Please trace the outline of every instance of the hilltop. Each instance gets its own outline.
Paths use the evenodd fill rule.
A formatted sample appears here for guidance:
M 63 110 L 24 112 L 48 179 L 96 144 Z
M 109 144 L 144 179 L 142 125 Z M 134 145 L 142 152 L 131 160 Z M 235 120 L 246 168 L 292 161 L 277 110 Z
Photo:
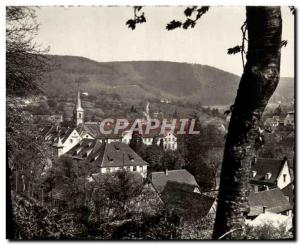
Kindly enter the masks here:
M 167 98 L 173 101 L 182 101 L 191 103 L 195 103 L 199 102 L 203 105 L 229 105 L 233 103 L 239 83 L 240 77 L 231 73 L 206 65 L 161 61 L 137 61 L 115 62 L 97 62 L 83 57 L 69 56 L 47 55 L 53 64 L 55 64 L 53 70 L 45 75 L 44 89 L 47 96 L 62 96 L 67 98 L 74 95 L 77 88 L 77 83 L 79 80 L 81 89 L 86 91 L 93 96 L 99 96 L 99 94 L 115 94 L 120 96 L 123 101 L 134 102 L 154 98 L 156 99 Z M 292 99 L 294 95 L 294 89 L 293 78 L 282 78 L 280 83 L 273 97 L 273 101 L 278 100 L 283 101 Z

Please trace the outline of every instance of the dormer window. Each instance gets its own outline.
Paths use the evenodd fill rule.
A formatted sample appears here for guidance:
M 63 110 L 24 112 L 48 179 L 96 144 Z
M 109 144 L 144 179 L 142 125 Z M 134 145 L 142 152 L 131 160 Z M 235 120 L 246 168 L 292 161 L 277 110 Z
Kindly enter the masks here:
M 111 157 L 107 155 L 107 158 L 109 162 L 113 162 L 113 158 L 111 158 Z
M 132 155 L 128 154 L 128 156 L 131 162 L 134 162 L 134 157 Z
M 265 174 L 265 179 L 268 180 L 271 178 L 272 174 L 269 172 Z
M 94 157 L 89 161 L 92 162 L 98 159 L 99 155 L 98 155 Z

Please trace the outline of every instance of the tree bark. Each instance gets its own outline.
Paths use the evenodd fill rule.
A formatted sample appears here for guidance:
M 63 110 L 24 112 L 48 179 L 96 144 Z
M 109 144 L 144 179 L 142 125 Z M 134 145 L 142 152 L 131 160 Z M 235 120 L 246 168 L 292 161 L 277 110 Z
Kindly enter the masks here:
M 246 7 L 246 20 L 248 31 L 248 45 L 247 60 L 237 93 L 228 129 L 228 134 L 226 140 L 221 173 L 220 186 L 218 197 L 218 204 L 213 235 L 213 239 L 217 239 L 227 232 L 233 230 L 237 230 L 222 239 L 241 239 L 243 235 L 242 232 L 245 225 L 245 217 L 249 211 L 248 198 L 250 188 L 249 183 L 249 179 L 252 159 L 255 154 L 255 142 L 259 135 L 258 124 L 262 114 L 270 98 L 274 92 L 279 82 L 281 49 L 281 41 L 282 23 L 280 7 Z

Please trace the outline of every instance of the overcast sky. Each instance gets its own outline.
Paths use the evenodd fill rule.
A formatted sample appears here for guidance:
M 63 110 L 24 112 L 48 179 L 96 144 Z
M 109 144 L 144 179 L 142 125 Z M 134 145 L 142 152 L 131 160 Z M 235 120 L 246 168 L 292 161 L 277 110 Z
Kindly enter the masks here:
M 198 22 L 194 29 L 184 30 L 179 29 L 171 31 L 165 29 L 166 24 L 173 20 L 184 20 L 183 12 L 185 7 L 173 7 L 143 7 L 147 22 L 140 25 L 133 31 L 125 25 L 126 21 L 134 15 L 131 7 L 42 7 L 37 11 L 40 28 L 37 41 L 45 46 L 50 45 L 50 54 L 83 56 L 98 61 L 158 60 L 195 63 L 213 66 L 240 75 L 242 71 L 242 64 L 240 55 L 226 55 L 227 49 L 241 43 L 241 25 L 245 19 L 245 7 L 212 7 Z M 288 40 L 288 46 L 282 49 L 281 68 L 281 76 L 293 76 L 294 72 L 294 19 L 287 7 L 282 7 L 283 33 L 282 38 Z

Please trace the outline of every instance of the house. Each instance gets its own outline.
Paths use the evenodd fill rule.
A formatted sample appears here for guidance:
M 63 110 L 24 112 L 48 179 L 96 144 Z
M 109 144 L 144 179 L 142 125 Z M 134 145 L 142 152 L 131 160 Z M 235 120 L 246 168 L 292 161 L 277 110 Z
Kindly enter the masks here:
M 158 128 L 151 130 L 146 135 L 145 130 L 143 130 L 142 139 L 144 144 L 147 145 L 152 145 L 154 138 L 156 141 L 158 146 L 162 140 L 163 144 L 164 150 L 173 150 L 173 151 L 177 150 L 178 145 L 177 144 L 177 137 L 175 133 L 170 130 L 167 130 L 167 128 L 163 134 L 161 132 L 161 127 L 158 127 Z
M 103 143 L 99 148 L 95 150 L 87 157 L 86 162 L 92 167 L 94 171 L 101 173 L 105 173 L 117 171 L 123 169 L 133 172 L 137 172 L 141 174 L 145 179 L 147 175 L 147 169 L 148 163 L 146 162 L 125 143 L 117 142 L 113 142 L 111 143 Z
M 278 127 L 280 123 L 280 119 L 279 116 L 272 116 L 274 117 L 267 118 L 264 123 L 265 128 L 269 129 L 269 130 L 273 131 Z
M 150 173 L 148 179 L 154 188 L 158 193 L 162 193 L 168 182 L 169 186 L 170 184 L 174 185 L 175 184 L 181 187 L 178 189 L 188 190 L 192 192 L 195 192 L 200 193 L 198 184 L 197 183 L 193 175 L 188 172 L 187 170 L 183 169 L 180 169 L 176 170 L 167 170 L 160 172 L 154 172 Z
M 247 216 L 249 217 L 247 218 L 253 219 L 262 213 L 269 212 L 273 213 L 286 215 L 290 216 L 291 214 L 292 207 L 287 199 L 279 188 L 273 188 L 275 189 L 266 190 L 258 192 L 251 191 L 248 198 L 248 202 L 250 207 L 250 211 Z
M 295 115 L 294 111 L 292 111 L 288 112 L 288 113 L 284 120 L 284 124 L 285 126 L 289 125 L 294 126 L 294 119 Z
M 43 136 L 45 141 L 52 146 L 54 150 L 58 157 L 59 157 L 64 154 L 77 144 L 82 139 L 80 135 L 77 131 L 78 130 L 69 127 L 65 127 L 53 126 L 43 131 Z
M 161 199 L 166 206 L 170 211 L 174 212 L 183 219 L 198 219 L 203 217 L 210 213 L 214 213 L 214 208 L 215 198 L 205 195 L 200 193 L 198 185 L 193 175 L 183 168 L 179 170 L 167 170 L 164 172 L 153 172 L 149 175 L 148 179 L 150 184 L 159 195 Z
M 286 158 L 282 159 L 258 158 L 255 157 L 252 162 L 251 166 L 251 170 L 250 183 L 253 188 L 255 192 L 268 189 L 277 188 L 282 189 L 292 182 L 291 174 L 289 168 L 288 161 Z

